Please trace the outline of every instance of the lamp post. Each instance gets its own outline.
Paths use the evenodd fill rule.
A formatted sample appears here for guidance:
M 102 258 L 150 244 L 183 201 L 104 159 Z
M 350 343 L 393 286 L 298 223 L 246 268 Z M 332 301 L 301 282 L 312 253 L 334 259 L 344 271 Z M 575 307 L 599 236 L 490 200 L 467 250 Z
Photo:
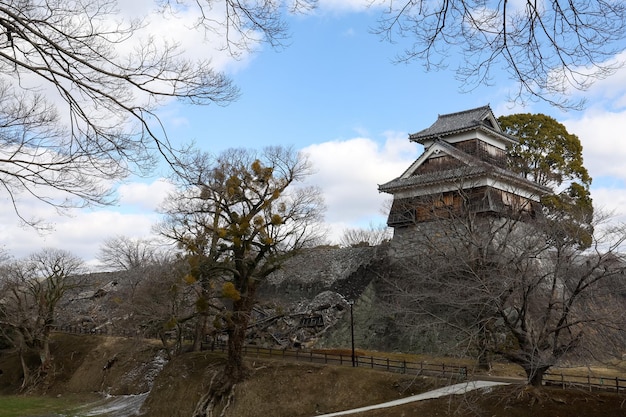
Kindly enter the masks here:
M 348 301 L 350 308 L 350 315 L 351 337 L 351 352 L 352 366 L 355 367 L 357 366 L 356 361 L 355 351 L 354 336 L 354 327 L 353 308 L 354 302 L 355 301 L 352 300 Z

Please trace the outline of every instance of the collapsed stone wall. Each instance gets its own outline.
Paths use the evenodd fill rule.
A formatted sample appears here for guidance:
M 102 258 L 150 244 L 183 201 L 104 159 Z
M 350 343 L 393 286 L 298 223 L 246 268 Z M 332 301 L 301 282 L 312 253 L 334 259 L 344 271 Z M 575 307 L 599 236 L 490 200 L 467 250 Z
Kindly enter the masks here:
M 350 302 L 353 310 L 355 342 L 359 349 L 378 350 L 414 350 L 415 338 L 407 334 L 407 330 L 400 327 L 385 303 L 385 277 L 389 270 L 389 244 L 379 246 L 347 248 L 331 247 L 320 247 L 304 250 L 288 260 L 281 269 L 269 276 L 257 293 L 257 304 L 253 311 L 247 342 L 260 346 L 277 348 L 301 347 L 349 348 L 351 343 Z M 132 290 L 123 272 L 117 273 L 94 274 L 88 278 L 92 284 L 90 288 L 70 295 L 62 307 L 57 322 L 62 324 L 107 332 L 123 329 L 134 329 L 133 325 L 119 309 L 117 300 Z
M 265 334 L 254 329 L 251 333 L 253 344 L 267 344 L 269 331 L 274 340 L 283 342 L 283 346 L 291 341 L 291 346 L 344 347 L 350 346 L 350 303 L 354 310 L 365 311 L 365 306 L 373 303 L 367 302 L 373 282 L 385 273 L 387 247 L 383 246 L 350 248 L 324 247 L 315 248 L 304 251 L 290 259 L 280 270 L 270 276 L 259 290 L 258 296 L 259 306 L 270 316 L 278 311 L 282 312 L 277 323 L 265 327 Z M 365 340 L 365 327 L 358 329 L 360 339 Z
M 292 257 L 277 271 L 270 275 L 258 291 L 260 299 L 269 300 L 274 299 L 284 302 L 296 302 L 303 299 L 311 299 L 323 291 L 332 291 L 340 294 L 347 299 L 356 299 L 374 275 L 369 274 L 369 269 L 375 260 L 379 258 L 384 251 L 381 247 L 342 248 L 329 246 L 307 249 Z

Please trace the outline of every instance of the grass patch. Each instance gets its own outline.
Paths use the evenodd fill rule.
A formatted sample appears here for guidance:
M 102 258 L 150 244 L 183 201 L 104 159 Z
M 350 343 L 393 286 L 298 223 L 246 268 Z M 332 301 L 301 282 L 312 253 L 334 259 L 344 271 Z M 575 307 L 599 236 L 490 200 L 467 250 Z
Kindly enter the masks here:
M 28 396 L 2 395 L 0 398 L 0 417 L 24 417 L 45 416 L 66 411 L 80 405 L 85 404 L 88 400 L 81 397 L 64 397 Z

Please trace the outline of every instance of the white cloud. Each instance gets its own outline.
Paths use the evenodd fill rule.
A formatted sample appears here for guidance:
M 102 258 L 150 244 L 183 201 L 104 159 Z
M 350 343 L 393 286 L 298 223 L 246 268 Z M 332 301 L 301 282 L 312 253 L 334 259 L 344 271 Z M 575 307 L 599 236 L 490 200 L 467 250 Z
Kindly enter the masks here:
M 623 67 L 607 78 L 596 82 L 583 95 L 588 101 L 589 107 L 579 115 L 574 114 L 560 121 L 567 127 L 568 131 L 577 135 L 580 139 L 583 146 L 584 163 L 593 178 L 613 177 L 622 181 L 626 180 L 626 172 L 623 161 L 626 160 L 626 67 Z M 613 62 L 623 62 L 626 58 L 626 53 L 621 53 Z
M 384 203 L 390 196 L 378 192 L 377 185 L 387 182 L 397 177 L 415 160 L 419 152 L 418 145 L 410 143 L 405 134 L 387 133 L 385 142 L 382 146 L 372 139 L 366 138 L 357 138 L 341 141 L 330 141 L 306 147 L 303 151 L 308 153 L 317 173 L 310 178 L 309 182 L 322 188 L 327 206 L 326 222 L 331 226 L 331 238 L 336 239 L 346 227 L 366 227 L 371 222 L 376 224 L 385 220 L 381 210 Z
M 584 163 L 592 177 L 615 177 L 626 181 L 626 171 L 623 164 L 626 159 L 626 111 L 618 113 L 594 110 L 589 110 L 580 119 L 571 119 L 562 121 L 570 133 L 576 134 L 580 139 L 583 146 Z
M 316 171 L 308 182 L 323 188 L 327 206 L 327 221 L 331 234 L 330 238 L 336 241 L 346 228 L 367 227 L 370 223 L 377 224 L 385 222 L 385 216 L 381 211 L 384 201 L 390 197 L 377 191 L 377 185 L 391 180 L 398 176 L 412 163 L 419 153 L 419 146 L 409 142 L 405 133 L 386 132 L 382 145 L 372 139 L 360 137 L 348 140 L 324 142 L 306 147 L 303 151 L 308 153 Z M 132 182 L 119 186 L 120 206 L 91 210 L 78 210 L 71 212 L 72 216 L 60 216 L 51 208 L 35 201 L 25 201 L 23 206 L 29 213 L 42 217 L 54 225 L 52 232 L 41 235 L 32 229 L 19 227 L 15 214 L 4 204 L 0 210 L 0 245 L 17 257 L 25 256 L 44 247 L 53 247 L 67 250 L 82 258 L 92 266 L 96 265 L 95 257 L 101 244 L 106 238 L 117 235 L 148 239 L 152 233 L 152 226 L 161 218 L 154 210 L 173 186 L 161 178 L 150 183 Z
M 626 189 L 622 188 L 592 188 L 591 193 L 593 200 L 594 208 L 601 212 L 610 214 L 615 216 L 611 218 L 611 222 L 622 222 L 626 223 Z
M 53 229 L 48 232 L 40 233 L 29 227 L 21 227 L 14 218 L 10 223 L 3 223 L 0 239 L 0 246 L 17 258 L 23 257 L 47 247 L 51 247 L 66 250 L 81 258 L 91 266 L 97 265 L 95 259 L 100 245 L 106 238 L 118 235 L 124 235 L 137 238 L 150 236 L 152 226 L 158 219 L 157 215 L 148 213 L 132 214 L 123 213 L 112 208 L 93 211 L 76 211 L 73 216 L 59 216 L 52 211 L 47 219 L 53 225 Z
M 127 206 L 132 206 L 147 211 L 154 211 L 160 206 L 164 199 L 169 193 L 174 191 L 174 185 L 163 179 L 158 179 L 150 183 L 138 183 L 138 182 L 123 184 L 118 189 L 120 205 Z
M 250 55 L 246 50 L 233 50 L 239 54 L 238 59 L 234 59 L 230 53 L 225 47 L 226 29 L 224 22 L 226 14 L 223 3 L 219 2 L 214 4 L 202 6 L 194 1 L 182 1 L 168 7 L 158 7 L 153 0 L 129 1 L 121 3 L 119 8 L 120 16 L 126 19 L 140 19 L 144 26 L 135 33 L 129 41 L 121 45 L 127 53 L 141 42 L 151 41 L 161 45 L 166 42 L 170 45 L 176 44 L 180 46 L 179 52 L 183 57 L 193 60 L 209 60 L 213 68 L 218 71 L 223 71 L 228 67 L 245 65 L 246 60 Z M 211 24 L 211 30 L 205 30 L 200 24 L 203 13 L 205 22 Z M 236 41 L 241 38 L 236 32 L 231 30 L 229 36 Z
M 318 9 L 323 12 L 325 11 L 338 12 L 353 12 L 366 11 L 373 7 L 381 6 L 375 2 L 372 2 L 372 0 L 318 0 Z
M 621 54 L 617 55 L 612 59 L 607 61 L 606 65 L 620 67 L 612 75 L 603 79 L 597 80 L 591 85 L 589 89 L 583 92 L 573 92 L 593 104 L 593 108 L 600 108 L 609 109 L 615 111 L 626 108 L 626 66 L 623 65 L 626 63 L 626 52 L 622 52 Z
M 21 226 L 18 218 L 10 205 L 5 203 L 0 206 L 0 248 L 4 248 L 16 258 L 24 257 L 45 247 L 51 247 L 67 250 L 86 261 L 91 266 L 96 265 L 95 257 L 102 242 L 107 238 L 118 235 L 140 238 L 149 238 L 152 234 L 152 227 L 161 217 L 154 211 L 172 186 L 160 178 L 151 183 L 128 183 L 119 187 L 121 205 L 95 209 L 73 210 L 62 216 L 52 207 L 24 194 L 19 202 L 19 209 L 25 217 L 42 219 L 51 226 L 49 231 L 40 232 L 30 227 Z
M 391 197 L 378 192 L 377 186 L 398 177 L 418 156 L 421 151 L 420 146 L 410 142 L 405 133 L 387 132 L 381 142 L 367 137 L 330 141 L 312 145 L 303 149 L 309 156 L 316 172 L 307 182 L 322 188 L 327 204 L 326 222 L 330 232 L 329 239 L 336 243 L 345 229 L 384 223 L 386 216 L 381 211 L 385 201 Z M 54 225 L 53 231 L 42 235 L 29 228 L 21 228 L 14 213 L 8 204 L 0 205 L 0 245 L 17 257 L 25 256 L 44 247 L 53 247 L 67 250 L 82 258 L 92 266 L 96 265 L 95 257 L 102 242 L 109 237 L 121 235 L 137 238 L 152 238 L 152 226 L 161 219 L 155 210 L 172 186 L 161 178 L 150 182 L 133 182 L 119 186 L 120 206 L 91 210 L 75 210 L 71 216 L 60 216 L 50 207 L 33 200 L 24 199 L 21 206 L 31 215 L 45 218 Z M 592 175 L 604 175 L 625 178 L 626 173 L 620 173 L 618 159 L 626 156 L 623 149 L 614 157 L 617 139 L 614 135 L 602 143 L 607 134 L 600 127 L 605 125 L 607 130 L 626 131 L 626 122 L 622 126 L 622 117 L 612 121 L 607 114 L 596 114 L 567 128 L 580 134 L 585 143 L 585 150 L 593 149 L 585 161 Z M 617 180 L 618 188 L 613 184 L 592 189 L 594 204 L 603 210 L 615 212 L 617 221 L 626 219 L 623 209 L 626 205 L 626 189 Z M 600 152 L 592 145 L 596 140 L 601 141 L 604 151 Z M 603 158 L 611 158 L 609 163 L 603 163 Z M 592 124 L 584 128 L 595 120 L 599 127 Z

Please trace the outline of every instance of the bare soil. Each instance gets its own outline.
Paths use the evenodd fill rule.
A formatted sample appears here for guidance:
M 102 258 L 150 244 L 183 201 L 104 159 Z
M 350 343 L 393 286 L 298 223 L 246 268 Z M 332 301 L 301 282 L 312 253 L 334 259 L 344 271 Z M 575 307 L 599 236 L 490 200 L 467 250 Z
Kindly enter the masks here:
M 450 383 L 450 381 L 396 374 L 346 366 L 331 366 L 275 360 L 256 360 L 251 358 L 247 361 L 250 371 L 249 379 L 235 387 L 235 398 L 226 413 L 226 417 L 307 417 L 380 403 L 428 391 Z M 477 416 L 500 417 L 626 417 L 626 395 L 603 392 L 593 392 L 545 387 L 537 389 L 515 384 L 453 396 L 413 403 L 387 409 L 356 414 L 355 417 L 436 417 L 448 416 L 471 417 Z M 147 364 L 152 363 L 159 350 L 159 344 L 139 340 L 93 336 L 56 335 L 52 350 L 56 360 L 55 378 L 41 395 L 100 394 L 105 391 L 115 394 L 128 394 L 144 392 L 152 375 Z M 223 355 L 207 352 L 182 354 L 169 362 L 156 378 L 151 392 L 144 405 L 145 415 L 153 417 L 189 417 L 198 401 L 208 388 L 213 378 L 224 364 Z M 20 382 L 20 370 L 16 355 L 9 352 L 0 352 L 0 394 L 14 394 Z
M 494 417 L 622 417 L 626 415 L 626 396 L 608 393 L 590 392 L 579 390 L 562 390 L 558 388 L 546 388 L 537 389 L 516 385 L 495 387 L 487 390 L 479 390 L 462 396 L 458 395 L 408 404 L 390 409 L 360 413 L 354 417 L 408 417 L 412 416 L 427 417 L 481 417 L 485 416 Z

